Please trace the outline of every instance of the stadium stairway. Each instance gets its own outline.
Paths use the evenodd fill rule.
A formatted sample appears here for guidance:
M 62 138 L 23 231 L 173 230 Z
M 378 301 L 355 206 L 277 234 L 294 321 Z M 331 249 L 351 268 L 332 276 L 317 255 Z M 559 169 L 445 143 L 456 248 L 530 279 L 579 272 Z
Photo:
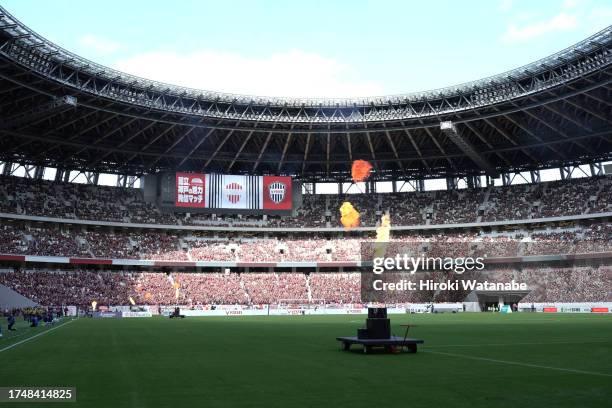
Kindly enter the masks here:
M 481 210 L 483 211 L 483 214 L 485 214 L 488 207 L 488 203 L 491 192 L 492 187 L 491 185 L 486 188 L 482 203 L 480 203 L 478 207 L 478 211 Z M 482 222 L 484 216 L 478 215 L 476 221 L 477 222 Z
M 18 308 L 33 307 L 38 305 L 37 303 L 13 290 L 3 285 L 0 285 L 0 309 L 7 309 Z
M 242 276 L 240 276 L 240 280 L 239 283 L 241 288 L 244 292 L 246 296 L 248 303 L 251 304 L 251 298 L 249 293 L 242 278 Z
M 308 275 L 304 278 L 306 279 L 306 284 L 308 301 L 311 302 L 312 302 L 312 293 L 310 283 L 310 275 Z
M 598 183 L 599 187 L 594 196 L 592 196 L 590 200 L 594 206 L 599 202 L 600 196 L 602 192 L 607 185 L 606 180 L 602 180 Z M 584 214 L 590 213 L 591 211 L 591 206 L 587 204 L 587 208 Z

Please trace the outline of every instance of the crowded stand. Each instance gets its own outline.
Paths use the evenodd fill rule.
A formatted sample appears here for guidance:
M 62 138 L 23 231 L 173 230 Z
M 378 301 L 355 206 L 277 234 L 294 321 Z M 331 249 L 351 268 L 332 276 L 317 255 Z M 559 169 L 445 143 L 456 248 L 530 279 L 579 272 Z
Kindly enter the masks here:
M 112 273 L 92 272 L 85 270 L 77 271 L 55 271 L 51 272 L 31 271 L 0 272 L 0 283 L 42 305 L 49 306 L 69 305 L 88 306 L 94 299 L 103 304 L 107 305 L 127 303 L 131 289 L 135 284 L 134 273 Z
M 595 196 L 590 196 L 595 199 L 590 201 L 590 205 L 592 208 L 588 211 L 591 213 L 609 212 L 612 211 L 612 180 L 609 178 L 605 178 L 600 181 L 600 187 Z
M 425 217 L 423 211 L 430 206 L 432 192 L 416 192 L 411 194 L 399 193 L 392 193 L 384 195 L 383 200 L 383 207 L 386 212 L 393 215 L 395 225 L 419 225 L 425 223 Z
M 79 242 L 71 233 L 52 228 L 18 228 L 12 225 L 0 225 L 0 252 L 7 254 L 16 254 L 40 256 L 76 256 L 91 257 L 91 253 L 87 249 L 83 243 L 83 241 Z
M 8 176 L 0 176 L 0 212 L 68 219 L 74 219 L 140 223 L 177 224 L 175 217 L 161 213 L 154 205 L 144 202 L 140 189 L 90 185 L 64 182 L 55 182 Z
M 313 262 L 360 261 L 362 244 L 374 240 L 373 234 L 351 235 L 299 234 L 259 237 L 255 234 L 219 234 L 212 236 L 184 234 L 180 235 L 156 231 L 104 231 L 98 228 L 94 231 L 68 230 L 0 224 L 2 246 L 0 252 L 5 254 L 115 259 L 142 259 L 166 261 L 222 261 L 255 263 L 292 261 Z M 424 253 L 430 256 L 464 256 L 468 254 L 481 254 L 490 257 L 502 257 L 600 252 L 612 250 L 612 228 L 609 223 L 595 223 L 590 225 L 514 231 L 510 233 L 461 231 L 426 233 L 410 233 L 394 232 L 391 237 L 392 245 L 397 245 L 399 250 L 415 254 Z
M 448 191 L 442 191 L 436 192 L 436 197 L 434 201 L 434 217 L 431 224 L 444 224 L 471 223 L 477 221 L 477 217 L 479 205 L 483 202 L 485 193 L 483 189 L 472 190 L 464 189 L 466 190 Z
M 395 193 L 338 195 L 306 194 L 302 195 L 302 206 L 291 216 L 260 215 L 176 214 L 163 214 L 155 205 L 145 202 L 141 190 L 132 188 L 111 187 L 47 181 L 0 175 L 0 212 L 14 214 L 60 218 L 147 224 L 211 226 L 296 228 L 307 227 L 335 227 L 339 225 L 339 206 L 348 199 L 360 213 L 360 226 L 376 226 L 382 213 L 393 214 L 394 225 L 448 224 L 512 220 L 576 215 L 609 211 L 612 187 L 609 176 L 529 184 L 453 190 Z
M 511 186 L 504 186 L 491 189 L 487 201 L 483 203 L 484 211 L 483 221 L 499 221 L 534 218 L 534 213 L 533 202 L 539 199 L 539 188 L 535 185 L 515 185 Z
M 359 273 L 312 273 L 309 277 L 309 283 L 312 296 L 312 300 L 316 303 L 321 303 L 325 304 L 332 303 L 340 303 L 344 304 L 357 303 L 361 301 L 361 296 L 360 292 L 361 288 Z
M 57 254 L 54 256 L 77 257 L 90 257 L 91 255 L 83 241 L 75 237 L 69 232 L 59 230 L 51 228 L 32 228 L 27 231 L 25 236 L 28 241 L 28 247 L 27 251 L 28 255 L 47 256 L 50 254 Z
M 539 207 L 539 211 L 540 217 L 552 217 L 584 214 L 587 210 L 591 197 L 596 195 L 597 191 L 588 184 L 578 179 L 573 180 L 549 182 L 544 185 L 545 194 L 542 194 Z
M 488 257 L 511 257 L 523 255 L 522 245 L 524 236 L 523 234 L 514 234 L 508 235 L 482 236 L 482 239 L 478 242 L 476 252 Z
M 231 244 L 229 240 L 224 241 L 204 240 L 193 240 L 191 241 L 185 241 L 190 247 L 189 253 L 192 260 L 207 261 L 233 261 L 236 259 L 235 250 L 238 246 L 235 244 Z
M 309 194 L 302 197 L 302 206 L 296 210 L 295 215 L 288 217 L 268 217 L 267 226 L 280 228 L 285 227 L 301 227 L 305 226 L 312 227 L 323 227 L 327 226 L 325 213 L 330 212 L 338 210 L 336 208 L 330 209 L 327 205 L 327 201 L 326 196 Z
M 581 239 L 578 240 L 576 244 L 576 252 L 580 253 L 603 252 L 612 250 L 612 225 L 609 223 L 601 223 L 592 225 L 582 231 Z
M 529 255 L 548 254 L 570 254 L 575 253 L 577 243 L 580 238 L 580 235 L 572 231 L 564 231 L 562 232 L 536 233 L 531 235 L 531 242 L 528 243 L 525 250 L 525 254 Z
M 127 235 L 125 234 L 111 234 L 98 231 L 84 231 L 83 235 L 89 244 L 89 247 L 94 257 L 99 258 L 106 257 L 116 259 L 137 259 L 138 255 L 133 248 Z
M 330 305 L 361 303 L 360 274 L 335 272 L 325 273 L 179 273 L 121 272 L 74 270 L 68 271 L 12 270 L 0 272 L 0 283 L 44 306 L 75 305 L 86 308 L 94 299 L 100 305 L 126 305 L 131 297 L 137 304 L 154 306 L 183 305 L 190 307 L 209 305 L 258 305 L 271 304 L 278 305 L 297 304 Z M 571 302 L 612 301 L 611 281 L 612 277 L 612 266 L 580 266 L 568 267 L 548 266 L 528 267 L 520 268 L 501 267 L 480 272 L 468 277 L 491 282 L 506 282 L 512 279 L 527 283 L 529 291 L 523 302 Z M 463 292 L 408 291 L 396 295 L 397 299 L 389 299 L 398 303 L 421 302 L 450 302 L 461 301 L 469 293 Z M 428 277 L 439 281 L 452 277 L 447 274 L 428 273 Z M 420 279 L 420 276 L 405 274 L 408 280 Z M 454 276 L 459 280 L 469 276 Z
M 240 277 L 244 285 L 244 289 L 248 296 L 252 304 L 267 304 L 285 302 L 308 303 L 308 295 L 306 275 L 299 273 L 243 273 Z
M 14 228 L 12 225 L 0 225 L 0 248 L 2 248 L 2 252 L 10 254 L 21 254 L 25 252 L 27 248 L 27 244 L 22 230 Z
M 143 233 L 130 233 L 129 238 L 133 244 L 133 248 L 139 255 L 140 259 L 183 261 L 188 260 L 187 254 L 179 248 L 178 236 L 157 232 Z
M 532 290 L 522 301 L 527 302 L 553 302 L 557 301 L 570 302 L 583 302 L 612 301 L 612 267 L 608 266 L 597 267 L 577 267 L 571 268 L 549 267 L 544 268 L 538 267 L 528 267 L 517 273 L 517 278 L 531 283 Z
M 279 262 L 356 262 L 362 259 L 363 244 L 375 240 L 375 232 L 334 231 L 298 232 L 233 230 L 233 227 L 336 227 L 340 224 L 338 208 L 346 199 L 360 212 L 360 226 L 379 226 L 381 214 L 390 214 L 392 226 L 454 224 L 590 214 L 610 211 L 611 185 L 608 177 L 463 190 L 347 195 L 305 194 L 294 216 L 194 214 L 164 214 L 155 205 L 144 202 L 141 190 L 52 182 L 0 175 L 0 212 L 58 218 L 149 224 L 229 227 L 223 231 L 177 230 L 76 225 L 70 223 L 17 220 L 0 222 L 0 254 L 102 259 L 207 262 L 266 263 L 268 270 L 258 267 L 257 272 L 232 270 L 204 272 L 139 270 L 127 271 L 31 269 L 6 269 L 0 272 L 0 283 L 45 306 L 69 304 L 86 307 L 95 299 L 100 305 L 123 305 L 131 298 L 136 304 L 153 306 L 188 305 L 246 305 L 285 304 L 340 305 L 360 302 L 360 277 L 350 266 L 326 273 L 313 269 L 306 273 L 296 269 L 291 272 L 278 272 L 268 265 Z M 511 258 L 528 256 L 586 254 L 612 251 L 612 226 L 606 220 L 539 224 L 532 226 L 402 231 L 392 229 L 387 251 L 434 257 L 485 256 L 489 258 Z M 521 266 L 510 263 L 480 272 L 465 274 L 462 278 L 486 278 L 493 281 L 522 280 L 531 285 L 527 302 L 610 300 L 611 270 L 609 266 Z M 469 295 L 463 291 L 447 292 L 421 291 L 417 293 L 396 293 L 390 302 L 457 302 Z M 447 272 L 427 272 L 433 280 L 452 278 Z

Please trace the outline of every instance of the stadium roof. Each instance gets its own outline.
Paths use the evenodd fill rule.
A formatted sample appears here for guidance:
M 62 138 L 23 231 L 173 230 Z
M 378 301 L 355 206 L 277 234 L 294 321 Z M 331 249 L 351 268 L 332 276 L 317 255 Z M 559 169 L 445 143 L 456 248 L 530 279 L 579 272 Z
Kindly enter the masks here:
M 410 94 L 356 99 L 299 99 L 246 96 L 190 89 L 139 78 L 93 63 L 42 38 L 0 7 L 0 160 L 60 168 L 136 175 L 174 169 L 229 173 L 288 174 L 307 180 L 346 180 L 353 159 L 367 159 L 374 165 L 376 179 L 479 175 L 609 160 L 612 156 L 612 99 L 610 93 L 612 26 L 569 48 L 525 66 L 495 76 L 452 87 Z

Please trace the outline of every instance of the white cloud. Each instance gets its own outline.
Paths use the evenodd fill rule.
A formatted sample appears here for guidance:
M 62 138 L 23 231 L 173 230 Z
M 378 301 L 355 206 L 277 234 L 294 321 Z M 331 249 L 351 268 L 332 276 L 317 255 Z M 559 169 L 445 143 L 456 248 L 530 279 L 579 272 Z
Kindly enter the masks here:
M 78 41 L 81 46 L 88 48 L 95 52 L 103 54 L 109 54 L 118 51 L 123 47 L 120 44 L 104 38 L 89 34 L 87 34 L 80 38 Z
M 507 11 L 511 9 L 513 4 L 513 1 L 511 0 L 501 0 L 499 3 L 499 9 L 503 11 Z
M 508 43 L 523 42 L 537 38 L 547 34 L 572 30 L 578 27 L 578 20 L 575 16 L 565 12 L 561 12 L 549 20 L 541 21 L 520 26 L 515 24 L 511 24 L 502 36 L 502 41 Z
M 577 7 L 582 2 L 579 0 L 564 0 L 562 6 L 563 8 L 568 9 Z
M 612 7 L 602 7 L 597 9 L 592 10 L 589 14 L 585 16 L 585 25 L 589 31 L 590 34 L 594 34 L 595 31 L 602 30 L 608 26 L 612 20 Z
M 386 93 L 380 83 L 365 79 L 352 67 L 335 59 L 299 50 L 258 57 L 247 57 L 239 54 L 206 50 L 187 53 L 182 53 L 163 51 L 145 53 L 118 60 L 113 66 L 119 70 L 150 79 L 200 89 L 245 94 L 268 96 L 320 97 L 349 97 L 381 95 Z

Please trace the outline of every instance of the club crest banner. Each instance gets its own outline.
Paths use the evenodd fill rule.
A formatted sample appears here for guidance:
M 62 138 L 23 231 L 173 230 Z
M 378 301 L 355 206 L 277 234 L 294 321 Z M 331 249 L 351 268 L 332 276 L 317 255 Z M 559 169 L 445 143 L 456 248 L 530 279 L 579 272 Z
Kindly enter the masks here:
M 235 175 L 188 173 L 176 173 L 176 205 L 180 207 L 203 208 L 237 209 L 272 210 L 292 210 L 292 181 L 290 177 L 278 176 L 257 176 Z

